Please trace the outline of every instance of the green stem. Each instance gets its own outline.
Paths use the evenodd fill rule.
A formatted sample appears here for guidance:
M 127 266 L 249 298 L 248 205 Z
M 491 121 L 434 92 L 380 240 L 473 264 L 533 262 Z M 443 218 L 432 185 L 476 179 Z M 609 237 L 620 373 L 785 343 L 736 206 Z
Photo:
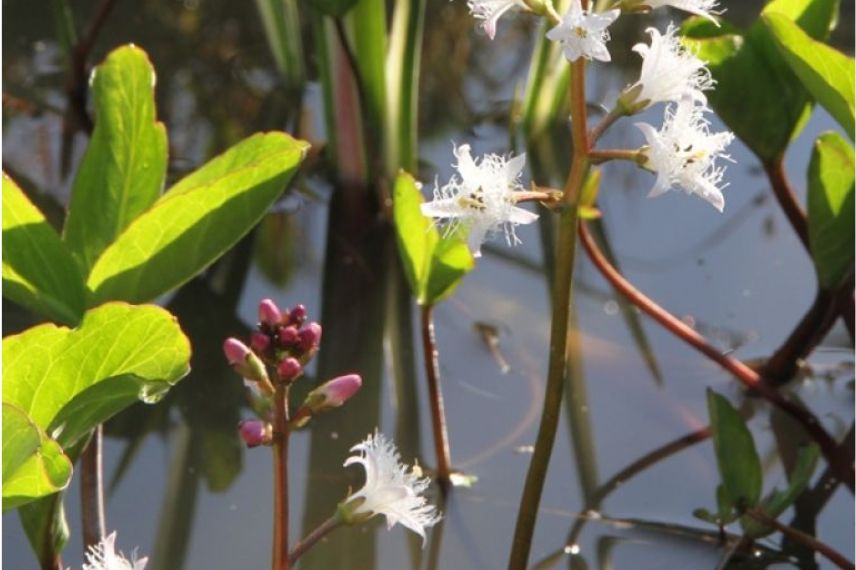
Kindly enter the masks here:
M 589 149 L 585 109 L 585 59 L 580 59 L 572 64 L 570 100 L 573 146 L 572 166 L 565 187 L 565 206 L 561 213 L 555 272 L 553 287 L 553 307 L 547 383 L 541 421 L 520 504 L 508 567 L 512 570 L 524 569 L 528 561 L 537 514 L 555 439 L 562 405 L 566 366 L 565 357 L 569 341 L 568 328 L 578 222 L 577 200 L 589 169 L 588 153 Z

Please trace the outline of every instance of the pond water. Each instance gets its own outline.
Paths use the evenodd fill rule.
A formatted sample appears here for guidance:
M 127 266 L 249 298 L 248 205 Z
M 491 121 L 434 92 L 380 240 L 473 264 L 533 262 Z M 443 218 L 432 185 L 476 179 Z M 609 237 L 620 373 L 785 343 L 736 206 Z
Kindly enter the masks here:
M 330 187 L 315 175 L 272 211 L 257 231 L 207 274 L 163 301 L 177 316 L 194 343 L 193 372 L 157 406 L 137 405 L 107 426 L 105 473 L 110 489 L 106 516 L 124 551 L 138 545 L 155 569 L 264 568 L 270 564 L 271 457 L 264 449 L 243 450 L 234 428 L 248 414 L 238 377 L 226 365 L 219 348 L 224 337 L 245 334 L 256 318 L 256 301 L 269 296 L 285 306 L 301 301 L 326 326 L 323 347 L 312 373 L 321 379 L 350 370 L 362 372 L 366 387 L 345 409 L 320 417 L 293 439 L 291 455 L 292 539 L 305 535 L 360 481 L 360 470 L 340 468 L 349 448 L 377 426 L 398 441 L 404 457 L 432 467 L 433 451 L 420 353 L 392 331 L 415 324 L 406 300 L 395 299 L 392 234 L 372 229 L 348 250 L 353 228 L 328 214 Z M 579 346 L 532 549 L 531 563 L 539 568 L 713 569 L 728 561 L 734 567 L 751 567 L 752 560 L 734 559 L 717 543 L 717 530 L 693 518 L 693 509 L 713 506 L 718 476 L 711 441 L 697 442 L 614 480 L 628 465 L 707 424 L 706 386 L 744 402 L 738 384 L 726 373 L 643 316 L 624 313 L 611 288 L 581 254 L 576 280 L 576 318 Z M 511 250 L 496 242 L 456 293 L 434 312 L 454 467 L 479 477 L 474 487 L 456 489 L 443 507 L 444 521 L 431 532 L 426 546 L 398 527 L 388 533 L 381 522 L 339 530 L 306 559 L 303 568 L 500 568 L 506 565 L 520 494 L 537 428 L 546 371 L 550 313 L 545 263 L 537 226 L 517 228 L 524 245 Z M 649 201 L 650 175 L 622 165 L 606 169 L 601 192 L 602 226 L 622 270 L 640 289 L 741 359 L 765 358 L 781 343 L 812 302 L 816 282 L 811 262 L 776 204 L 756 160 L 740 142 L 734 142 L 723 216 L 701 200 L 674 193 Z M 98 41 L 96 60 L 121 43 L 134 42 L 148 51 L 158 72 L 159 115 L 169 128 L 173 179 L 249 133 L 291 124 L 293 104 L 280 88 L 256 12 L 244 2 L 119 2 Z M 421 147 L 423 181 L 452 174 L 451 141 L 472 143 L 475 153 L 508 151 L 507 111 L 526 74 L 533 26 L 525 17 L 500 24 L 503 32 L 493 44 L 474 29 L 463 2 L 429 1 L 423 65 Z M 47 18 L 23 2 L 4 2 L 4 168 L 60 206 L 69 192 L 68 168 L 80 155 L 86 139 L 62 146 L 63 71 L 59 49 Z M 791 387 L 838 438 L 853 426 L 853 356 L 846 330 L 837 325 L 810 361 L 810 371 Z M 843 553 L 853 553 L 853 496 L 839 487 L 817 517 L 817 535 Z M 785 483 L 768 407 L 760 401 L 745 401 L 769 486 Z M 787 170 L 804 200 L 805 169 L 814 136 L 836 124 L 820 109 L 787 154 Z M 3 565 L 8 568 L 36 567 L 15 512 L 3 514 Z M 635 60 L 592 75 L 590 101 L 608 101 L 633 78 Z M 79 493 L 73 484 L 66 503 L 73 536 L 63 556 L 66 566 L 80 566 Z M 315 140 L 323 139 L 318 86 L 312 85 L 301 118 Z M 608 146 L 638 145 L 642 139 L 629 120 L 608 133 Z M 30 317 L 4 301 L 4 335 L 30 325 Z M 615 33 L 613 54 L 638 41 L 650 20 L 639 19 L 637 28 Z M 751 21 L 761 2 L 730 2 L 728 16 L 739 22 Z M 780 535 L 761 540 L 757 564 L 770 564 L 782 547 Z M 32 114 L 13 109 L 7 95 L 36 106 Z M 852 45 L 852 26 L 836 35 L 841 45 Z M 775 567 L 812 567 L 783 557 Z M 853 22 L 851 1 L 841 19 L 846 29 Z M 77 8 L 78 22 L 88 22 L 90 8 Z

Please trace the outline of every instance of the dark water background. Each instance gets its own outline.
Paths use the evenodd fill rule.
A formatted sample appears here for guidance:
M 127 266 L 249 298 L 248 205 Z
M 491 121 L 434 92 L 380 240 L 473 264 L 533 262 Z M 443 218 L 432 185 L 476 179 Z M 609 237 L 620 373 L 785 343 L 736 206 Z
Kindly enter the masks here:
M 119 546 L 153 556 L 151 568 L 265 568 L 270 562 L 271 472 L 269 452 L 241 449 L 234 427 L 247 414 L 238 378 L 225 365 L 219 348 L 224 336 L 244 334 L 254 321 L 258 298 L 271 297 L 284 305 L 302 302 L 319 319 L 325 295 L 338 310 L 325 321 L 324 351 L 352 362 L 364 358 L 366 388 L 347 410 L 317 419 L 310 431 L 294 436 L 291 457 L 292 538 L 299 538 L 360 480 L 360 471 L 339 469 L 348 448 L 375 426 L 398 439 L 405 456 L 433 464 L 424 386 L 419 374 L 417 415 L 390 358 L 396 339 L 378 337 L 377 294 L 385 280 L 368 271 L 390 255 L 382 239 L 369 256 L 337 260 L 356 275 L 322 291 L 326 241 L 342 228 L 328 226 L 329 184 L 312 175 L 268 216 L 252 239 L 244 241 L 204 279 L 196 280 L 163 302 L 177 315 L 194 344 L 193 371 L 158 407 L 136 406 L 109 425 L 105 448 L 109 528 L 119 530 Z M 621 482 L 598 506 L 585 497 L 636 459 L 706 424 L 705 386 L 743 401 L 733 378 L 648 320 L 640 318 L 652 354 L 644 359 L 610 288 L 581 255 L 576 290 L 580 352 L 544 495 L 531 558 L 545 568 L 715 569 L 725 557 L 712 529 L 692 517 L 693 508 L 712 506 L 718 477 L 710 441 L 694 445 Z M 550 310 L 539 231 L 531 226 L 517 229 L 524 245 L 510 251 L 497 242 L 453 297 L 436 308 L 436 321 L 454 465 L 480 477 L 475 488 L 455 491 L 426 551 L 399 527 L 388 533 L 380 522 L 340 531 L 304 567 L 491 569 L 504 567 L 540 409 L 546 365 Z M 604 227 L 621 268 L 640 289 L 742 359 L 764 358 L 784 339 L 813 300 L 815 279 L 811 262 L 775 203 L 758 163 L 740 142 L 732 144 L 724 215 L 697 199 L 674 192 L 653 201 L 645 198 L 653 177 L 624 164 L 606 168 L 601 195 Z M 92 61 L 99 61 L 112 48 L 130 41 L 147 50 L 157 70 L 159 115 L 169 128 L 172 181 L 252 131 L 287 127 L 294 119 L 294 105 L 279 84 L 254 5 L 245 1 L 119 2 L 98 40 Z M 429 1 L 423 60 L 420 143 L 423 181 L 452 174 L 451 141 L 472 143 L 476 153 L 509 151 L 508 108 L 525 78 L 533 27 L 526 17 L 503 19 L 496 43 L 476 32 L 463 2 Z M 62 148 L 63 68 L 46 4 L 8 0 L 3 5 L 3 167 L 28 187 L 45 192 L 60 208 L 70 189 Z M 838 325 L 811 359 L 811 372 L 792 387 L 838 437 L 853 424 L 853 359 L 846 332 Z M 637 74 L 635 57 L 617 55 L 639 41 L 647 24 L 666 25 L 669 13 L 613 33 L 614 66 L 595 66 L 588 99 L 606 103 Z M 844 553 L 853 553 L 853 496 L 840 488 L 818 518 L 818 536 Z M 785 483 L 767 405 L 748 401 L 768 487 Z M 787 169 L 802 198 L 810 145 L 817 134 L 836 125 L 820 108 L 787 154 Z M 3 515 L 3 565 L 10 569 L 36 567 L 15 513 Z M 75 479 L 66 504 L 73 535 L 63 557 L 67 566 L 80 567 L 79 500 Z M 301 116 L 317 140 L 324 139 L 318 85 L 312 84 Z M 608 134 L 606 147 L 639 145 L 642 137 L 627 120 Z M 845 2 L 835 43 L 852 54 L 853 2 Z M 745 24 L 753 19 L 762 2 L 727 2 L 729 19 Z M 4 301 L 4 335 L 30 325 L 30 317 Z M 496 327 L 508 374 L 477 329 L 477 322 Z M 86 142 L 79 136 L 67 158 L 71 171 Z M 323 375 L 344 371 L 330 356 L 319 366 Z M 92 5 L 75 3 L 77 22 L 89 21 Z M 781 539 L 773 535 L 760 545 L 779 551 Z M 35 106 L 21 110 L 8 103 L 6 95 Z M 643 118 L 657 124 L 660 109 Z

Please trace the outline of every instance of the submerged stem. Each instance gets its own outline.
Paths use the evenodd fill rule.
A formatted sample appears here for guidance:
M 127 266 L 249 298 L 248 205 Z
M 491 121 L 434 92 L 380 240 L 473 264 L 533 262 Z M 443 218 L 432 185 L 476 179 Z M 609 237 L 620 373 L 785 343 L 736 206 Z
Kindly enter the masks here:
M 450 447 L 445 418 L 444 405 L 439 375 L 438 351 L 436 345 L 433 320 L 433 305 L 426 305 L 421 308 L 421 328 L 426 375 L 428 384 L 435 452 L 437 460 L 437 479 L 444 484 L 450 481 Z

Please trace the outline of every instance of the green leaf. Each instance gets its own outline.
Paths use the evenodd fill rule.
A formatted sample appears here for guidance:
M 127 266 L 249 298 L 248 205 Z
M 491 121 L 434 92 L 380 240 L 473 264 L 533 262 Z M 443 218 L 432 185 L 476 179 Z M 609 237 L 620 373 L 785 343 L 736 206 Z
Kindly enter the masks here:
M 45 317 L 67 324 L 77 324 L 84 311 L 85 288 L 83 278 L 69 251 L 42 214 L 11 178 L 4 173 L 2 183 L 2 235 L 3 239 L 2 260 L 3 295 Z
M 424 200 L 412 176 L 402 171 L 397 177 L 394 189 L 394 218 L 399 251 L 411 291 L 420 305 L 432 305 L 451 294 L 464 275 L 474 267 L 474 261 L 465 242 L 457 236 L 451 235 L 441 238 L 438 231 L 431 220 L 422 215 L 420 207 Z
M 100 254 L 138 216 L 155 202 L 163 189 L 167 160 L 167 136 L 163 123 L 157 123 L 154 97 L 155 73 L 146 53 L 138 47 L 128 45 L 112 51 L 103 63 L 94 70 L 92 89 L 95 111 L 95 128 L 75 178 L 64 233 L 64 237 L 84 271 L 88 272 Z
M 856 90 L 856 79 L 854 75 L 854 60 L 824 43 L 816 41 L 783 15 L 776 13 L 769 13 L 764 15 L 764 20 L 771 31 L 785 60 L 815 100 L 823 106 L 838 122 L 853 140 L 854 134 L 854 90 Z
M 154 206 L 136 219 L 116 241 L 109 246 L 95 264 L 89 276 L 88 285 L 96 302 L 118 298 L 132 302 L 146 302 L 184 283 L 208 266 L 252 229 L 283 190 L 305 154 L 309 144 L 294 139 L 284 133 L 272 132 L 252 136 L 239 143 L 180 181 L 156 202 Z
M 854 257 L 854 150 L 841 136 L 833 132 L 823 134 L 816 140 L 808 171 L 808 226 L 810 247 L 821 287 L 828 289 L 834 288 L 853 271 Z
M 3 488 L 2 507 L 4 511 L 10 508 L 14 508 L 44 496 L 58 492 L 67 486 L 72 474 L 72 464 L 59 445 L 48 437 L 28 416 L 25 411 L 17 406 L 4 402 L 2 406 L 2 466 Z
M 708 408 L 715 452 L 725 494 L 718 503 L 722 504 L 730 503 L 740 510 L 755 506 L 760 498 L 762 487 L 762 472 L 760 462 L 752 436 L 742 418 L 726 398 L 708 388 L 707 393 Z
M 18 335 L 3 338 L 3 401 L 17 406 L 65 448 L 76 442 L 97 424 L 139 399 L 149 402 L 156 400 L 189 371 L 190 345 L 173 316 L 163 309 L 155 306 L 133 306 L 122 303 L 108 303 L 86 313 L 78 329 L 70 329 L 49 324 L 34 327 Z
M 724 22 L 720 28 L 703 18 L 695 18 L 687 21 L 682 27 L 684 43 L 706 62 L 717 84 L 715 89 L 707 93 L 710 104 L 727 125 L 764 161 L 770 161 L 782 156 L 789 143 L 802 127 L 810 112 L 809 94 L 784 60 L 768 27 L 759 19 L 747 30 L 743 31 Z M 766 5 L 764 13 L 775 9 L 790 16 L 813 37 L 821 39 L 827 36 L 837 10 L 837 0 L 778 0 Z

